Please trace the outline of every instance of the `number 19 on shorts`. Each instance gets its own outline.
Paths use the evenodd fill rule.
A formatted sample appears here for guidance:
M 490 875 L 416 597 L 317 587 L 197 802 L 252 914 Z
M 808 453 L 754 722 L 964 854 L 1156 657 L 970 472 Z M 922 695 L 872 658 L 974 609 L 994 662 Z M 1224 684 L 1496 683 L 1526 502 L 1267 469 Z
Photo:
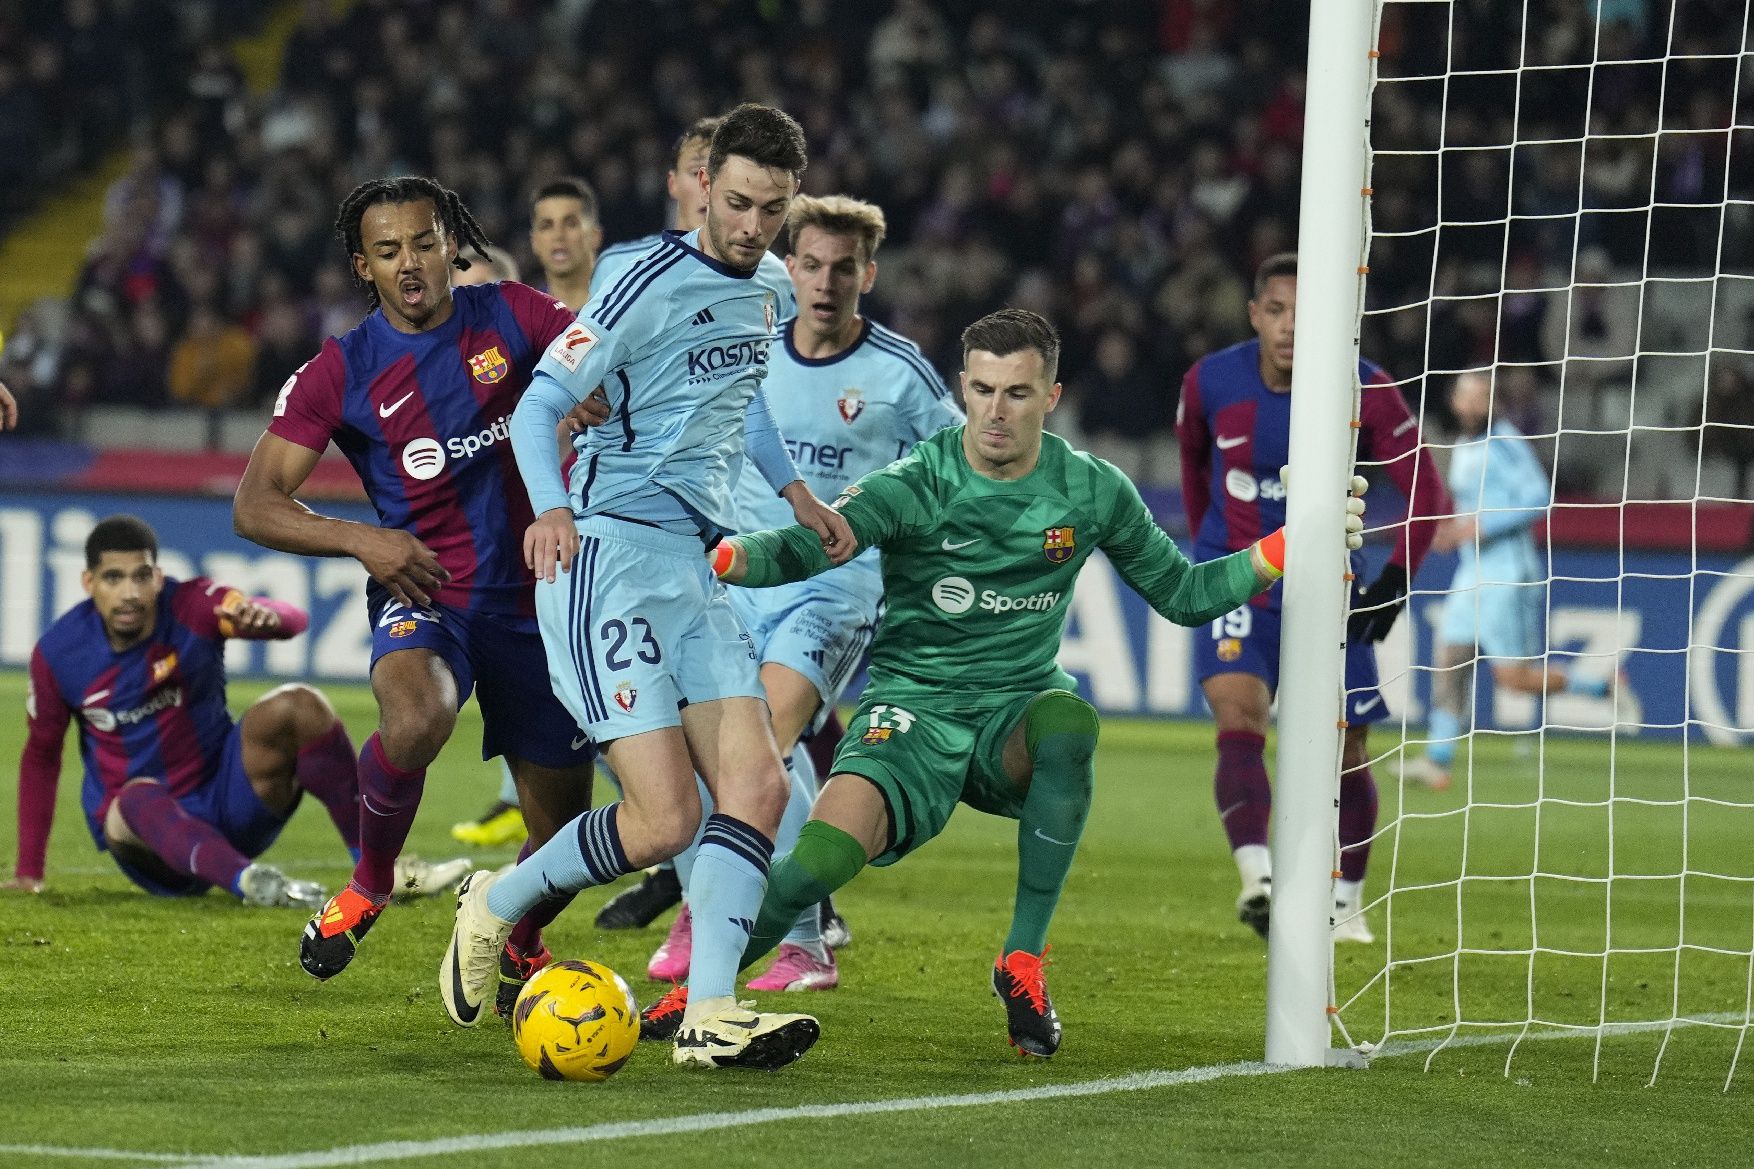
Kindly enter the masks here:
M 1214 620 L 1211 625 L 1211 637 L 1217 642 L 1216 655 L 1221 662 L 1233 662 L 1242 656 L 1242 643 L 1252 631 L 1253 610 L 1245 605 Z

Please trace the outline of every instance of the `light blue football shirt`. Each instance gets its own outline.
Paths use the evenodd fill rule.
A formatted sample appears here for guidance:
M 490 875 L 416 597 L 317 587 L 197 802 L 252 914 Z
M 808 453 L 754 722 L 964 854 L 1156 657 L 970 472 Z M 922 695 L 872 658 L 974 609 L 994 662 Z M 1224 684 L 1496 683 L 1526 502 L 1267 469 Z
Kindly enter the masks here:
M 1532 535 L 1532 526 L 1542 518 L 1551 501 L 1551 487 L 1545 470 L 1529 442 L 1513 424 L 1499 419 L 1491 423 L 1486 433 L 1459 444 L 1453 451 L 1448 479 L 1458 515 L 1478 514 L 1479 540 L 1462 543 L 1452 590 L 1462 590 L 1483 582 L 1536 582 L 1546 575 Z
M 739 272 L 699 251 L 699 233 L 665 232 L 661 246 L 652 247 L 587 303 L 575 322 L 548 347 L 513 420 L 514 447 L 537 514 L 569 503 L 576 516 L 615 515 L 647 521 L 681 517 L 677 502 L 720 529 L 733 530 L 732 477 L 744 461 L 746 425 L 752 439 L 761 423 L 773 434 L 765 410 L 754 399 L 766 373 L 783 291 L 790 283 L 782 263 L 769 253 L 751 273 Z M 576 436 L 577 456 L 565 499 L 560 498 L 558 455 L 551 437 L 556 413 L 585 398 L 601 384 L 613 411 L 609 421 Z
M 624 272 L 645 254 L 664 242 L 665 232 L 659 232 L 611 245 L 600 252 L 594 268 L 588 294 L 593 298 L 614 284 Z
M 594 268 L 589 290 L 592 298 L 610 286 L 628 269 L 654 248 L 665 241 L 665 237 L 676 232 L 664 231 L 615 244 L 603 249 Z M 782 317 L 794 314 L 796 309 L 795 290 L 788 279 L 781 298 Z
M 915 443 L 965 419 L 941 377 L 913 342 L 867 318 L 855 343 L 839 353 L 821 360 L 801 357 L 792 339 L 798 322 L 793 317 L 780 325 L 780 342 L 771 353 L 763 394 L 801 476 L 818 499 L 834 499 L 851 483 L 907 454 Z M 746 461 L 737 476 L 734 515 L 737 531 L 752 531 L 786 527 L 795 522 L 790 504 L 777 496 L 756 467 Z M 819 579 L 867 597 L 874 603 L 882 590 L 876 547 Z

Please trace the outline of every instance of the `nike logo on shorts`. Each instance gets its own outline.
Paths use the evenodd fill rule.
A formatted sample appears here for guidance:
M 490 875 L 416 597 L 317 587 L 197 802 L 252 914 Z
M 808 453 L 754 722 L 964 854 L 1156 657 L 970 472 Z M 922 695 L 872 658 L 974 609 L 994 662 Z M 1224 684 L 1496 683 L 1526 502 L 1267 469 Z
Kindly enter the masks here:
M 1225 437 L 1221 436 L 1216 438 L 1215 444 L 1219 450 L 1226 450 L 1231 449 L 1248 441 L 1248 434 L 1239 436 Z
M 1367 713 L 1381 704 L 1382 700 L 1380 695 L 1374 695 L 1368 699 L 1360 701 L 1355 705 L 1355 712 L 1359 714 Z
M 588 735 L 582 735 L 573 739 L 570 744 L 571 751 L 577 751 L 584 747 L 590 740 Z

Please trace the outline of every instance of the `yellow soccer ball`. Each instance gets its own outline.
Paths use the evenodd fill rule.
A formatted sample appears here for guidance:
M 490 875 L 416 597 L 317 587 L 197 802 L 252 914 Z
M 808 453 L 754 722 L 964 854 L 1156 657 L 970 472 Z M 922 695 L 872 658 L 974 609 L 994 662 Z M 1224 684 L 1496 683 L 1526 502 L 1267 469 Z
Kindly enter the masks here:
M 620 1069 L 632 1055 L 639 1038 L 639 1009 L 624 979 L 604 965 L 580 960 L 555 961 L 531 978 L 518 996 L 513 1013 L 513 1038 L 524 1061 L 545 1078 L 552 1080 L 602 1081 Z

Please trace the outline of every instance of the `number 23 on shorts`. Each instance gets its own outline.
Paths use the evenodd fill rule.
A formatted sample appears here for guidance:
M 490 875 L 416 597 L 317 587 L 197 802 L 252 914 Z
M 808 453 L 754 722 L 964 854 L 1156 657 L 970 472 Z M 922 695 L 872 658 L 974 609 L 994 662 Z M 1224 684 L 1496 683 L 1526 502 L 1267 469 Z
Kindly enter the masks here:
M 598 630 L 598 643 L 602 653 L 604 663 L 610 670 L 625 670 L 631 667 L 634 657 L 646 665 L 658 665 L 662 659 L 662 651 L 649 622 L 644 617 L 633 617 L 626 620 L 610 619 L 602 622 Z

